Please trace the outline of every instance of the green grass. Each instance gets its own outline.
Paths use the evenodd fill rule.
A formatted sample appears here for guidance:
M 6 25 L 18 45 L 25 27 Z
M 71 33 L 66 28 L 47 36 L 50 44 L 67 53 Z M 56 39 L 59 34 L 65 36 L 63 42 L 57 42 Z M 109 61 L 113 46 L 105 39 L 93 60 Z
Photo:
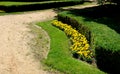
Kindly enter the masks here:
M 15 6 L 13 5 L 17 6 L 20 5 L 24 5 L 37 4 L 50 3 L 55 2 L 56 1 L 51 1 L 39 2 L 18 2 L 6 1 L 2 1 L 1 3 L 0 1 L 0 5 L 3 6 Z
M 0 5 L 3 6 L 7 6 L 18 5 L 31 4 L 33 2 L 14 2 L 6 1 L 2 1 L 1 3 L 0 1 Z
M 58 2 L 63 2 L 76 1 L 81 1 L 79 0 L 49 0 L 51 1 L 47 1 L 37 2 L 21 2 L 9 1 L 2 1 L 0 2 L 0 6 L 13 6 L 24 5 L 37 4 L 49 3 Z
M 69 11 L 67 12 L 68 11 L 60 13 L 60 15 L 67 16 L 71 17 L 76 20 L 81 24 L 82 24 L 86 26 L 90 28 L 88 29 L 90 29 L 94 36 L 95 46 L 99 46 L 105 48 L 109 50 L 111 50 L 115 51 L 120 50 L 120 34 L 118 33 L 113 29 L 112 29 L 108 26 L 104 24 L 95 22 L 94 20 L 92 21 L 86 21 L 90 19 L 90 18 L 85 19 L 87 18 L 80 16 L 79 16 L 72 14 L 71 15 Z M 95 20 L 97 20 L 96 18 Z
M 47 21 L 49 22 L 41 22 L 36 25 L 38 25 L 42 27 L 43 29 L 47 31 L 51 39 L 51 45 L 49 53 L 47 59 L 45 60 L 45 64 L 46 64 L 51 67 L 60 71 L 66 74 L 105 74 L 105 73 L 94 67 L 82 61 L 74 59 L 72 56 L 71 51 L 70 53 L 69 46 L 70 46 L 68 37 L 66 36 L 64 32 L 55 27 L 51 25 L 51 21 Z
M 108 17 L 101 17 L 103 15 L 97 14 L 99 15 L 95 15 L 96 13 L 94 12 L 95 18 L 92 18 L 94 17 L 89 14 L 90 12 L 91 11 L 87 11 L 88 14 L 84 15 L 86 14 L 82 15 L 82 14 L 78 12 L 83 11 L 81 10 L 78 11 L 78 10 L 77 9 L 78 13 L 73 13 L 74 11 L 72 12 L 68 11 L 60 13 L 59 12 L 59 16 L 63 17 L 61 18 L 63 19 L 60 19 L 65 21 L 65 18 L 67 22 L 74 21 L 76 20 L 79 24 L 77 27 L 80 27 L 78 28 L 81 33 L 81 30 L 80 25 L 84 26 L 88 28 L 88 29 L 85 31 L 90 30 L 91 34 L 91 36 L 87 36 L 92 38 L 89 38 L 93 40 L 90 40 L 92 50 L 96 51 L 95 52 L 95 58 L 97 62 L 96 63 L 99 69 L 101 69 L 101 70 L 106 72 L 112 74 L 120 73 L 120 69 L 119 71 L 120 65 L 120 58 L 119 60 L 120 56 L 120 29 L 119 31 L 120 25 L 119 27 L 120 22 L 116 20 L 120 20 L 118 19 L 117 19 L 119 15 L 115 17 L 110 18 L 110 14 L 108 19 Z M 67 21 L 68 19 L 68 17 L 72 19 L 73 19 L 75 20 L 71 20 Z M 95 17 L 99 17 L 100 18 L 97 18 Z M 67 20 L 66 18 L 67 15 Z M 60 21 L 59 17 L 58 18 Z M 72 24 L 73 26 L 73 23 Z
M 35 2 L 19 2 L 5 1 L 0 1 L 0 10 L 1 10 L 5 11 L 3 12 L 0 11 L 0 13 L 8 12 L 6 13 L 13 12 L 28 11 L 39 10 L 52 8 L 56 8 L 65 6 L 69 6 L 74 5 L 81 4 L 84 2 L 82 1 L 77 1 L 79 0 L 72 1 L 74 0 L 65 0 L 67 1 L 62 0 L 64 1 L 60 0 L 61 1 L 55 0 L 57 1 L 49 1 Z

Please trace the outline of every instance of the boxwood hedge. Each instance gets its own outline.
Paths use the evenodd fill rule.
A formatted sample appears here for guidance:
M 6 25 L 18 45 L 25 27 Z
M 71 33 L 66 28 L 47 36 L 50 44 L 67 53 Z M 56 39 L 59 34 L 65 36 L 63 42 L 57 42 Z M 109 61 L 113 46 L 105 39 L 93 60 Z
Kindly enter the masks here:
M 87 21 L 91 18 L 87 18 L 81 15 L 82 16 L 78 15 L 80 16 L 76 15 L 79 14 L 77 13 L 75 14 L 69 11 L 65 11 L 67 12 L 62 12 L 58 14 L 58 20 L 62 21 L 63 22 L 71 25 L 77 29 L 81 33 L 85 35 L 89 41 L 90 45 L 91 45 L 91 49 L 93 49 L 95 54 L 95 57 L 98 68 L 104 71 L 109 73 L 110 74 L 119 74 L 120 72 L 120 58 L 119 60 L 120 56 L 120 34 L 116 32 L 116 31 L 109 27 L 104 24 L 102 24 L 95 22 L 91 20 L 92 21 Z M 88 14 L 91 16 L 89 10 Z M 81 10 L 77 11 L 79 12 Z M 98 18 L 94 19 L 97 20 L 97 19 Z M 118 27 L 120 28 L 119 25 Z M 84 11 L 83 12 L 84 14 Z
M 75 1 L 71 0 L 73 1 L 51 1 L 37 2 L 32 2 L 34 3 L 30 2 L 32 3 L 27 3 L 27 2 L 23 4 L 21 4 L 21 5 L 17 3 L 16 5 L 14 4 L 15 5 L 10 4 L 12 5 L 0 5 L 0 10 L 4 10 L 6 12 L 11 12 L 24 11 L 38 10 L 44 9 L 55 8 L 66 6 L 69 6 L 78 4 L 82 4 L 84 2 L 80 0 L 81 1 Z

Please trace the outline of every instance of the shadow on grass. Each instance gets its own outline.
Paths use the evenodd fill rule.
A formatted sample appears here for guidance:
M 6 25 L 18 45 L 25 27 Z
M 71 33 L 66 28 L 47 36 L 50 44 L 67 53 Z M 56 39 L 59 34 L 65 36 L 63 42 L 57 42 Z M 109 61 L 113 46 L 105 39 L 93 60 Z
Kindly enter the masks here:
M 82 16 L 86 19 L 83 20 L 88 21 L 93 21 L 99 23 L 105 24 L 106 25 L 112 29 L 113 29 L 118 33 L 120 34 L 120 20 L 119 22 L 120 16 L 120 11 L 117 10 L 120 10 L 120 7 L 116 5 L 106 5 L 102 6 L 99 6 L 87 8 L 81 9 L 66 9 L 72 11 L 67 13 L 69 13 L 77 16 Z M 98 68 L 108 73 L 109 74 L 120 74 L 120 64 L 119 66 L 120 62 L 120 51 L 113 52 L 113 51 L 105 49 L 105 48 L 100 47 L 96 47 L 95 50 L 96 57 L 97 63 Z
M 100 6 L 92 7 L 81 9 L 67 9 L 71 11 L 70 14 L 73 14 L 77 16 L 81 16 L 85 17 L 85 21 L 94 21 L 100 23 L 105 24 L 112 29 L 113 29 L 118 33 L 120 34 L 120 19 L 119 21 L 120 17 L 120 11 L 117 10 L 120 10 L 120 6 L 114 5 L 103 5 L 105 6 Z
M 108 74 L 119 74 L 120 73 L 120 69 L 119 71 L 120 68 L 120 64 L 119 66 L 120 62 L 120 58 L 119 60 L 120 56 L 120 51 L 114 52 L 113 52 L 109 50 L 109 51 L 101 47 L 96 47 L 96 53 L 95 51 L 97 63 L 98 68 L 102 70 L 103 71 L 108 72 Z
M 55 2 L 41 3 L 36 4 L 38 3 L 34 4 L 20 5 L 6 6 L 2 6 L 4 5 L 0 6 L 0 10 L 2 10 L 8 13 L 11 12 L 16 12 L 27 11 L 40 10 L 45 9 L 56 8 L 61 7 L 74 5 L 78 4 L 82 4 L 84 2 L 82 1 L 76 2 L 72 1 L 66 2 L 62 1 L 64 2 L 59 1 L 61 2 L 57 1 L 59 2 L 53 1 Z

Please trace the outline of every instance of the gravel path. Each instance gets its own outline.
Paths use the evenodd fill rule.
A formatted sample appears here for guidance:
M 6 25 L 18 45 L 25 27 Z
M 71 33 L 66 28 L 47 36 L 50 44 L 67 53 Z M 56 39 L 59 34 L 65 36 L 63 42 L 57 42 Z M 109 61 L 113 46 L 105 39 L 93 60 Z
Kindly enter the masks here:
M 43 70 L 42 67 L 42 66 L 38 60 L 34 59 L 34 54 L 31 50 L 31 46 L 30 43 L 33 38 L 35 38 L 34 34 L 30 33 L 31 31 L 28 24 L 34 22 L 39 21 L 43 21 L 47 20 L 52 19 L 57 15 L 53 10 L 44 10 L 42 11 L 32 12 L 28 12 L 23 14 L 19 14 L 9 15 L 0 16 L 0 74 L 52 74 L 54 73 L 49 73 Z M 80 6 L 75 6 L 77 7 L 68 7 L 71 8 L 76 8 L 80 9 L 81 8 L 85 8 Z M 40 27 L 39 30 L 42 30 L 43 33 L 43 31 Z M 48 36 L 47 33 L 46 36 Z M 45 38 L 45 35 L 44 36 Z M 49 50 L 49 47 L 48 48 Z
M 52 19 L 55 15 L 56 17 L 56 13 L 51 10 L 43 10 L 45 11 L 34 12 L 30 13 L 32 12 L 22 14 L 8 15 L 0 16 L 0 74 L 47 74 L 47 72 L 43 70 L 42 69 L 38 60 L 34 59 L 34 57 L 29 44 L 31 39 L 35 37 L 34 36 L 31 32 L 30 34 L 31 29 L 27 27 L 29 26 L 28 23 L 39 21 L 42 21 Z

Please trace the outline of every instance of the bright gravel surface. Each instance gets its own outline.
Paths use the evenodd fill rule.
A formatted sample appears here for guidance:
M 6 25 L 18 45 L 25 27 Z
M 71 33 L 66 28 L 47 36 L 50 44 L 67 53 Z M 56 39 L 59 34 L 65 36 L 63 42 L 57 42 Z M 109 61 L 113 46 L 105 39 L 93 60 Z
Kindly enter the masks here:
M 35 59 L 34 58 L 33 53 L 32 53 L 30 45 L 29 45 L 32 38 L 34 38 L 34 36 L 31 32 L 30 34 L 31 29 L 27 26 L 29 26 L 28 24 L 32 22 L 48 20 L 53 18 L 57 14 L 52 10 L 42 10 L 44 11 L 30 12 L 22 14 L 21 14 L 8 15 L 0 16 L 0 74 L 49 74 L 41 68 L 41 65 L 39 61 Z

